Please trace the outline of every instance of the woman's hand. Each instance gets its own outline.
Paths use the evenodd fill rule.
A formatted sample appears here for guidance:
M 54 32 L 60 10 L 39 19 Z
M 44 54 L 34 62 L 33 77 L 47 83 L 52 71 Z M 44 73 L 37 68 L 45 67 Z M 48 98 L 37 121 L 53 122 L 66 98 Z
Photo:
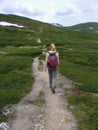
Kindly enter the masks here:
M 47 68 L 45 64 L 44 71 L 47 72 Z

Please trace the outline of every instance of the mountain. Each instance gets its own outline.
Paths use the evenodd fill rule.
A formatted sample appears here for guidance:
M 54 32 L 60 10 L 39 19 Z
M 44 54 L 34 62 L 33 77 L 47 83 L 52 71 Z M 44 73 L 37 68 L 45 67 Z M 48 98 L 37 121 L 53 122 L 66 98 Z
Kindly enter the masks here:
M 89 22 L 87 23 L 83 23 L 72 26 L 68 27 L 68 28 L 73 30 L 80 31 L 91 32 L 98 33 L 98 23 L 94 22 Z
M 86 46 L 85 42 L 97 43 L 98 40 L 97 31 L 98 26 L 97 23 L 91 23 L 93 24 L 88 23 L 82 24 L 77 25 L 68 27 L 61 27 L 63 26 L 57 23 L 55 25 L 57 26 L 55 26 L 51 24 L 42 22 L 35 20 L 30 19 L 28 18 L 15 15 L 10 15 L 0 14 L 0 22 L 4 21 L 2 22 L 8 23 L 11 25 L 16 25 L 14 26 L 0 26 L 0 46 L 9 46 L 13 44 L 13 46 L 20 46 L 20 45 L 24 46 L 26 45 L 31 46 L 40 44 L 41 45 L 48 45 L 52 42 L 57 43 L 55 44 L 59 46 L 63 45 L 67 47 L 65 48 L 72 47 L 70 48 L 77 46 L 78 48 L 78 40 L 82 47 Z M 39 43 L 37 42 L 38 40 L 39 38 L 41 42 Z M 95 33 L 92 33 L 90 32 L 94 32 Z M 75 44 L 75 46 L 72 45 Z M 96 29 L 96 34 L 95 31 Z M 21 27 L 23 28 L 20 28 Z
M 21 25 L 25 24 L 23 25 L 30 25 L 32 23 L 40 25 L 38 24 L 42 23 L 40 24 L 44 23 L 36 20 L 32 20 L 32 19 L 21 16 L 10 14 L 0 14 L 0 22 L 3 21 L 15 24 Z
M 52 23 L 52 25 L 59 27 L 64 27 L 64 26 L 58 23 Z

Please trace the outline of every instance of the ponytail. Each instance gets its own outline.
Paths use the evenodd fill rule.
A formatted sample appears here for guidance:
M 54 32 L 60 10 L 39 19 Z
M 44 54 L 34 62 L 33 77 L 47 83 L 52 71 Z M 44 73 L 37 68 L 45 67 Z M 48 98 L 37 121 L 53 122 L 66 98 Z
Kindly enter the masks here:
M 56 51 L 56 47 L 54 43 L 53 42 L 50 46 L 50 48 L 52 51 Z

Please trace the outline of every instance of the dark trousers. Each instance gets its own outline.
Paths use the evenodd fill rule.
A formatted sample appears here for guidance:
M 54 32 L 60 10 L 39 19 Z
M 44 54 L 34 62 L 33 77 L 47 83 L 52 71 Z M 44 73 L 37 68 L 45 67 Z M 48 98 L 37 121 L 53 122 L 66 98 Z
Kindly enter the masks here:
M 48 65 L 47 64 L 49 76 L 49 81 L 50 87 L 51 89 L 55 89 L 57 85 L 57 66 L 56 68 L 52 68 Z

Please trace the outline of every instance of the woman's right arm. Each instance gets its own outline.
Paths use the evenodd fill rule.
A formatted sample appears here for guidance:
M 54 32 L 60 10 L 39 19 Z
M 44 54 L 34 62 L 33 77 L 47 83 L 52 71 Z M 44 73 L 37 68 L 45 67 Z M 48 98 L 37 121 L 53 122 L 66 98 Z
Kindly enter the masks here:
M 46 53 L 45 62 L 45 73 L 47 69 L 47 67 L 48 57 L 48 53 Z

